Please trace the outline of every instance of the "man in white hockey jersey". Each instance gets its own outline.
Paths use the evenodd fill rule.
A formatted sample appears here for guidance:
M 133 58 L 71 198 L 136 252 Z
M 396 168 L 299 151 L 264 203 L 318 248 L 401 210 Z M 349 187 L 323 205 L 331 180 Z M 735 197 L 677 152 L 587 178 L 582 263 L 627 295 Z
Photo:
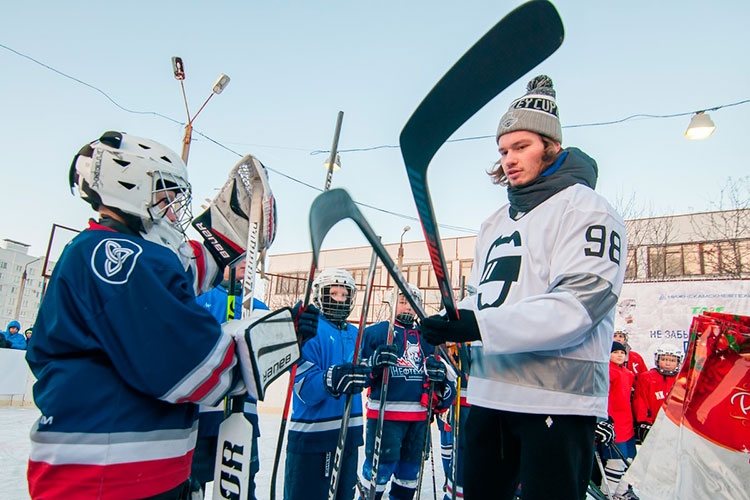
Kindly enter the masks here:
M 466 499 L 491 498 L 511 499 L 519 484 L 524 500 L 556 498 L 578 500 L 584 497 L 593 462 L 594 431 L 597 417 L 607 418 L 608 362 L 613 333 L 614 308 L 623 283 L 627 253 L 624 221 L 604 199 L 594 192 L 598 173 L 596 162 L 577 148 L 561 148 L 562 132 L 551 79 L 543 74 L 530 81 L 527 94 L 513 102 L 499 124 L 497 139 L 501 158 L 489 173 L 496 184 L 508 186 L 509 203 L 499 208 L 482 225 L 476 241 L 475 259 L 469 282 L 478 293 L 458 303 L 460 320 L 448 322 L 440 314 L 422 321 L 423 336 L 431 343 L 481 341 L 475 345 L 468 401 L 473 406 L 465 428 L 467 441 L 464 469 L 464 494 Z

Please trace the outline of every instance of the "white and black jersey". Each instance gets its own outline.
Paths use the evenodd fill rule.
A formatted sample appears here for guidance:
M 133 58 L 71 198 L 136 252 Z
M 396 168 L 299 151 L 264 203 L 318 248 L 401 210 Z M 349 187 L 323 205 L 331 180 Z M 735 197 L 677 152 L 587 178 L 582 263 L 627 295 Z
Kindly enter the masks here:
M 510 217 L 509 205 L 505 205 L 484 221 L 476 241 L 475 262 L 468 283 L 477 288 L 477 294 L 463 300 L 458 307 L 474 310 L 483 341 L 474 347 L 468 402 L 473 405 L 513 412 L 607 416 L 608 366 L 613 330 L 614 310 L 624 277 L 627 253 L 624 222 L 607 201 L 585 185 L 575 184 L 556 193 L 516 220 Z

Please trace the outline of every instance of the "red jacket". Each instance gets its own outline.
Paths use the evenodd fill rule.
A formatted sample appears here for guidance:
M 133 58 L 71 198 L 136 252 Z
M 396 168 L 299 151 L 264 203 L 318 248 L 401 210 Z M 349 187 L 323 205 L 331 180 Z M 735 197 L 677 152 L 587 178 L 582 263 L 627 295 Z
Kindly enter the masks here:
M 638 375 L 647 372 L 648 368 L 640 354 L 634 351 L 630 350 L 628 353 L 626 364 L 627 367 L 633 374 Z
M 615 434 L 615 442 L 619 443 L 627 441 L 634 436 L 633 417 L 631 401 L 631 394 L 634 383 L 635 375 L 624 366 L 620 366 L 610 361 L 609 365 L 610 385 L 608 404 L 608 414 L 614 420 Z
M 635 393 L 633 401 L 633 407 L 635 418 L 637 422 L 645 422 L 653 424 L 657 414 L 665 399 L 675 382 L 676 376 L 667 376 L 660 374 L 655 368 L 638 376 L 635 385 Z

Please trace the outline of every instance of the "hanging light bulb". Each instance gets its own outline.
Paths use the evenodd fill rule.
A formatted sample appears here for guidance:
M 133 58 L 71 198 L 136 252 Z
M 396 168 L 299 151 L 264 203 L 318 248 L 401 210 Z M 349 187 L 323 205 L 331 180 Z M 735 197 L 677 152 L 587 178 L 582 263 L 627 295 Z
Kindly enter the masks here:
M 702 111 L 699 111 L 693 116 L 687 129 L 685 135 L 688 139 L 697 140 L 705 139 L 711 135 L 715 130 L 716 128 L 709 115 Z
M 340 155 L 336 153 L 336 156 L 333 167 L 333 171 L 337 171 L 341 169 L 341 162 Z M 327 159 L 324 163 L 325 168 L 328 169 L 329 167 L 329 160 L 331 159 Z

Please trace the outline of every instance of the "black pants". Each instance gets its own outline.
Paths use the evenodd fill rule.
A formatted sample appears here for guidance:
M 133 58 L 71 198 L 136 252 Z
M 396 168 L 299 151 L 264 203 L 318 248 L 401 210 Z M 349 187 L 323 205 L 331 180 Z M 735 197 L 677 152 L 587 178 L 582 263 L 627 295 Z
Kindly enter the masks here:
M 464 496 L 465 500 L 496 499 L 512 499 L 518 485 L 521 485 L 523 500 L 581 500 L 585 498 L 587 486 L 591 473 L 593 461 L 595 417 L 587 416 L 533 414 L 516 413 L 472 406 L 464 431 L 467 439 L 464 467 Z
M 314 453 L 296 453 L 287 451 L 284 486 L 284 500 L 314 500 L 327 498 L 331 479 L 331 469 L 335 451 Z M 340 500 L 350 500 L 354 497 L 357 473 L 358 447 L 346 446 L 341 458 L 341 467 L 339 471 L 339 485 L 336 498 Z

